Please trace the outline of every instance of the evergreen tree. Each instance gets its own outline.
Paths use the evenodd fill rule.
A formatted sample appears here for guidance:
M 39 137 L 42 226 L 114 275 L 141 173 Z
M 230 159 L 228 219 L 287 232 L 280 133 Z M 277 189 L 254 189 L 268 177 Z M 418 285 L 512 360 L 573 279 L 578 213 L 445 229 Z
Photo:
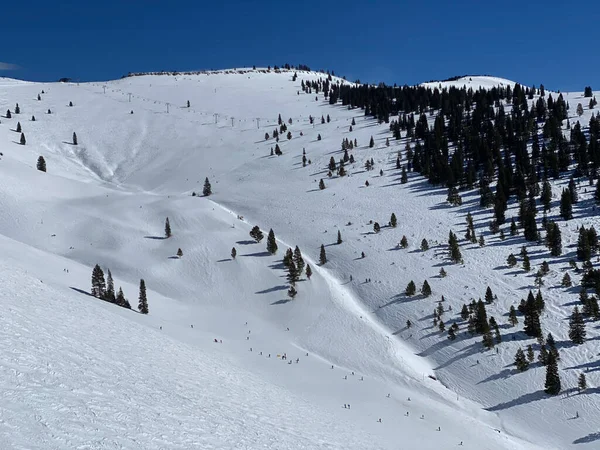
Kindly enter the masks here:
M 176 253 L 179 258 L 181 258 L 183 255 L 183 253 L 181 249 L 182 248 L 178 248 L 177 253 Z
M 37 170 L 44 172 L 46 172 L 46 163 L 44 158 L 42 157 L 44 156 L 39 156 L 38 160 L 37 161 Z
M 425 297 L 429 297 L 431 294 L 431 289 L 429 283 L 425 280 L 421 289 L 421 294 Z
M 462 256 L 460 250 L 459 244 L 455 234 L 450 230 L 448 243 L 449 247 L 449 255 L 452 262 L 456 263 L 460 263 L 462 260 Z
M 585 325 L 582 314 L 580 313 L 579 309 L 576 305 L 575 307 L 569 321 L 569 337 L 574 344 L 580 345 L 584 343 L 586 335 Z
M 12 118 L 10 110 L 7 110 L 6 117 L 7 119 L 11 119 Z
M 444 268 L 442 267 L 441 267 L 439 272 L 439 276 L 442 278 L 444 278 L 448 275 L 447 274 Z
M 509 267 L 513 267 L 517 264 L 517 260 L 515 256 L 511 253 L 508 257 L 507 260 L 507 264 Z
M 212 190 L 211 185 L 209 181 L 208 177 L 206 177 L 203 189 L 203 195 L 205 196 L 209 196 L 212 194 Z
M 123 307 L 127 309 L 131 309 L 131 305 L 125 297 L 123 293 L 121 286 L 116 297 L 115 303 L 119 306 Z
M 552 192 L 550 183 L 548 181 L 544 181 L 542 189 L 542 191 L 540 199 L 543 205 L 543 211 L 546 212 L 550 211 L 551 202 L 552 196 Z
M 548 350 L 549 353 L 552 353 L 557 361 L 560 360 L 560 356 L 558 350 L 557 350 L 555 341 L 553 337 L 552 333 L 548 333 L 548 335 L 546 341 L 546 346 Z
M 92 276 L 92 286 L 91 293 L 94 297 L 104 299 L 106 290 L 106 285 L 104 273 L 100 266 L 96 264 L 93 269 Z
M 73 132 L 72 141 L 73 145 L 78 145 L 78 141 L 77 136 L 75 132 Z
M 166 238 L 170 238 L 172 236 L 170 224 L 169 219 L 167 216 L 165 223 L 165 236 Z
M 486 290 L 485 296 L 485 300 L 486 304 L 490 304 L 493 303 L 494 297 L 491 288 L 488 286 Z
M 520 348 L 519 348 L 516 353 L 515 358 L 515 365 L 518 371 L 523 372 L 527 370 L 529 366 L 529 362 L 525 356 L 524 351 Z
M 518 323 L 518 319 L 516 314 L 516 310 L 514 306 L 515 305 L 511 305 L 509 312 L 509 322 L 511 325 L 512 326 L 516 326 Z
M 401 179 L 401 184 L 406 184 L 408 180 L 406 169 L 407 168 L 403 166 L 402 168 Z
M 424 238 L 421 243 L 421 250 L 423 251 L 427 251 L 429 248 L 428 241 Z
M 452 341 L 454 341 L 456 338 L 456 333 L 453 324 L 448 330 L 448 339 Z
M 572 209 L 572 205 L 571 194 L 569 189 L 563 189 L 561 197 L 560 206 L 560 213 L 561 217 L 565 220 L 569 220 L 573 218 Z
M 305 267 L 305 263 L 300 250 L 298 246 L 296 246 L 293 253 L 293 260 L 296 266 L 298 273 L 300 277 Z
M 273 230 L 271 228 L 270 230 L 267 239 L 267 250 L 270 254 L 274 254 L 277 252 L 278 248 Z
M 140 279 L 139 292 L 139 298 L 138 309 L 141 314 L 148 314 L 148 304 L 146 294 L 146 288 L 144 279 Z
M 112 303 L 115 303 L 116 299 L 115 293 L 114 282 L 110 269 L 107 269 L 106 290 L 104 298 L 108 301 Z
M 320 179 L 319 185 L 319 189 L 322 190 L 326 189 L 325 188 L 325 184 L 323 179 Z
M 319 259 L 320 265 L 324 265 L 327 261 L 326 253 L 324 245 L 322 243 L 320 250 L 320 254 Z
M 531 270 L 530 259 L 528 255 L 525 255 L 523 258 L 523 269 L 525 272 L 529 272 Z
M 257 243 L 261 243 L 260 242 L 264 237 L 263 233 L 262 232 L 258 226 L 256 225 L 251 229 L 250 233 L 249 233 L 252 238 L 256 240 Z
M 565 272 L 561 284 L 564 287 L 571 287 L 572 285 L 571 277 L 570 276 L 568 272 Z
M 405 235 L 404 234 L 400 242 L 401 249 L 402 248 L 406 248 L 408 247 L 408 243 L 407 239 Z
M 15 107 L 15 114 L 20 114 L 21 110 L 20 112 L 20 109 L 18 102 Z
M 578 378 L 578 388 L 580 392 L 585 391 L 587 388 L 587 383 L 586 378 L 584 373 L 581 373 Z
M 312 270 L 309 265 L 306 265 L 306 276 L 309 281 L 312 275 Z
M 530 343 L 527 348 L 527 358 L 530 363 L 532 363 L 533 362 L 535 357 L 533 349 Z
M 378 222 L 375 222 L 374 225 L 374 231 L 375 233 L 379 233 L 380 231 L 380 226 Z
M 583 107 L 581 103 L 580 102 L 577 106 L 576 111 L 577 115 L 579 116 L 583 115 L 584 111 Z
M 371 136 L 369 144 L 369 147 L 372 148 L 374 147 L 374 141 L 373 136 Z
M 467 320 L 468 319 L 470 314 L 468 308 L 466 304 L 463 304 L 460 315 L 463 320 Z
M 510 232 L 511 236 L 516 236 L 518 233 L 518 229 L 516 224 L 514 220 L 514 218 L 511 218 Z
M 341 236 L 341 232 L 342 231 L 338 230 L 337 237 L 337 241 L 336 241 L 338 245 L 342 243 L 343 241 Z
M 22 145 L 26 145 L 26 139 L 24 133 L 21 133 L 20 140 L 20 144 Z
M 391 214 L 390 223 L 391 227 L 395 228 L 397 225 L 397 219 L 395 213 L 393 213 Z
M 299 279 L 299 272 L 293 260 L 289 262 L 288 269 L 287 279 L 290 284 L 290 285 L 295 286 L 296 283 Z
M 22 132 L 22 128 L 20 122 L 17 123 L 16 131 L 17 133 L 21 133 Z
M 558 365 L 555 356 L 551 353 L 549 353 L 547 359 L 546 371 L 545 392 L 551 395 L 556 395 L 560 393 L 561 389 L 561 383 L 558 371 Z
M 294 285 L 291 285 L 287 292 L 287 295 L 292 299 L 294 299 L 297 294 L 297 291 Z
M 413 296 L 416 292 L 416 287 L 415 283 L 411 280 L 408 284 L 406 289 L 405 292 L 406 296 Z
M 235 260 L 237 255 L 237 252 L 234 246 L 231 251 L 231 257 L 234 261 Z

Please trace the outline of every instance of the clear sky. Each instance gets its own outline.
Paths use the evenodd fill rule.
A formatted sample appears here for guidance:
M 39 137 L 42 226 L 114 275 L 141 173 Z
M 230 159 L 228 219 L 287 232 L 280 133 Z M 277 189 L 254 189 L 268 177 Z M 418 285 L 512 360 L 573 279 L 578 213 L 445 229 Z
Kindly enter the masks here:
M 598 46 L 600 42 L 600 2 L 539 1 L 535 0 L 494 2 L 483 0 L 410 1 L 392 0 L 368 1 L 236 0 L 222 1 L 186 0 L 56 0 L 4 0 L 0 6 L 2 45 L 0 51 L 0 76 L 52 82 L 63 76 L 81 80 L 104 80 L 117 78 L 128 72 L 162 70 L 192 70 L 305 63 L 313 69 L 329 69 L 352 80 L 408 84 L 466 74 L 490 74 L 515 80 L 528 85 L 541 83 L 553 90 L 583 90 L 585 84 L 600 89 Z

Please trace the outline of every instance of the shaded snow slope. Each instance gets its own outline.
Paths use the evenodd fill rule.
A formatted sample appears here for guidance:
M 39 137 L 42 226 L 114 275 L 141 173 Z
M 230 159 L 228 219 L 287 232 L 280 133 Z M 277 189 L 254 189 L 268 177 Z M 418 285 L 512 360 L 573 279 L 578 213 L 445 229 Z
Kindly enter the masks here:
M 255 426 L 263 436 L 246 445 L 250 449 L 279 437 L 277 448 L 340 448 L 351 443 L 357 448 L 448 448 L 462 441 L 474 448 L 535 448 L 533 441 L 548 448 L 595 447 L 596 388 L 577 396 L 549 398 L 543 394 L 544 368 L 536 366 L 520 375 L 511 366 L 516 347 L 536 342 L 506 327 L 498 352 L 483 352 L 479 337 L 470 337 L 458 315 L 462 304 L 483 296 L 488 284 L 499 299 L 488 311 L 504 326 L 507 309 L 533 288 L 533 276 L 505 267 L 506 256 L 525 243 L 519 236 L 502 241 L 488 233 L 489 211 L 479 210 L 477 192 L 462 193 L 463 207 L 451 208 L 445 202 L 446 190 L 429 186 L 422 178 L 409 173 L 409 183 L 401 185 L 395 163 L 398 150 L 405 154 L 405 139 L 386 147 L 387 126 L 365 118 L 363 111 L 328 105 L 321 93 L 303 94 L 299 83 L 324 76 L 300 71 L 294 83 L 290 73 L 251 73 L 132 77 L 108 83 L 62 84 L 0 83 L 0 112 L 19 103 L 22 114 L 0 122 L 0 203 L 3 207 L 0 223 L 3 253 L 44 282 L 40 296 L 71 303 L 70 309 L 53 308 L 53 323 L 75 310 L 96 311 L 115 340 L 95 338 L 86 344 L 110 365 L 102 348 L 122 343 L 128 333 L 127 352 L 147 334 L 146 355 L 168 378 L 155 388 L 167 392 L 183 378 L 192 405 L 206 397 L 222 406 L 223 391 L 190 381 L 196 366 L 181 360 L 200 359 L 220 368 L 227 360 L 238 380 L 249 376 L 255 387 L 232 389 L 232 404 L 240 404 L 248 394 L 255 403 L 235 411 L 238 438 Z M 577 224 L 597 222 L 582 212 L 592 191 L 581 185 L 582 203 L 575 208 L 576 220 L 561 224 L 565 257 L 555 262 L 542 290 L 548 306 L 543 322 L 545 331 L 552 331 L 561 345 L 563 386 L 572 389 L 579 371 L 595 366 L 598 330 L 587 328 L 590 341 L 578 349 L 567 344 L 565 317 L 578 292 L 556 288 L 572 254 Z M 136 299 L 138 278 L 144 278 L 150 290 L 150 315 L 145 317 L 104 304 L 74 290 L 87 291 L 92 266 L 97 263 L 109 268 L 130 299 Z M 287 246 L 299 245 L 316 275 L 298 283 L 298 297 L 289 302 L 281 258 Z M 463 244 L 464 266 L 448 265 L 445 242 L 451 228 L 462 238 L 468 211 L 488 243 L 484 248 Z M 348 178 L 326 177 L 329 158 L 341 159 L 341 140 L 358 139 Z M 431 324 L 432 312 L 443 294 L 446 324 L 456 319 L 463 329 L 452 343 Z M 253 243 L 247 233 L 255 223 L 280 238 L 277 256 L 265 253 L 265 242 Z M 280 139 L 282 157 L 268 156 L 276 141 L 264 137 L 275 128 L 280 113 L 293 137 Z M 148 399 L 128 385 L 102 395 L 125 396 L 158 412 L 161 398 Z M 410 279 L 420 287 L 427 278 L 434 292 L 431 299 L 402 295 Z M 250 393 L 264 391 L 290 402 L 283 411 Z M 208 427 L 217 427 L 223 418 L 188 411 L 185 421 L 204 420 Z M 17 274 L 3 302 L 10 304 L 19 287 L 32 282 Z M 201 192 L 205 176 L 211 180 L 213 195 L 208 198 L 191 197 L 192 191 Z M 530 246 L 533 266 L 549 256 L 544 247 Z M 203 366 L 199 373 L 212 386 L 218 385 L 219 373 Z M 103 419 L 103 430 L 114 429 L 120 408 L 114 405 L 110 418 Z M 263 429 L 262 415 L 271 418 L 283 415 L 275 431 Z M 315 265 L 321 244 L 325 244 L 329 262 L 320 268 Z M 35 417 L 36 408 L 51 412 L 51 405 L 14 406 Z M 147 447 L 156 435 L 125 432 Z M 174 237 L 161 240 L 165 216 L 170 218 Z M 17 145 L 16 121 L 21 121 L 28 145 Z M 39 154 L 47 160 L 47 174 L 34 169 Z M 284 352 L 301 361 L 290 366 L 276 357 Z M 339 441 L 348 428 L 365 437 Z M 253 407 L 262 411 L 253 422 L 242 420 Z M 310 407 L 319 413 L 312 421 L 299 421 Z M 176 423 L 165 420 L 163 433 L 175 434 Z M 393 211 L 398 216 L 398 228 L 385 227 Z M 365 173 L 364 160 L 374 158 L 375 171 Z M 409 240 L 408 250 L 396 249 L 403 234 Z M 580 94 L 566 94 L 573 112 Z M 587 376 L 591 387 L 600 384 L 593 369 Z M 74 427 L 66 426 L 56 433 L 64 440 Z M 428 238 L 431 250 L 420 252 L 421 239 Z M 370 220 L 379 221 L 383 230 L 375 235 Z M 162 347 L 160 325 L 170 350 L 156 351 Z M 338 421 L 329 436 L 321 425 Z M 302 149 L 312 163 L 302 168 Z M 49 313 L 39 311 L 28 327 Z M 71 145 L 72 132 L 77 132 L 79 146 Z M 233 245 L 239 254 L 234 262 L 229 257 Z M 190 445 L 175 438 L 173 448 Z M 22 317 L 5 328 L 21 327 Z M 338 229 L 345 242 L 335 246 Z M 322 191 L 316 186 L 322 177 L 327 187 Z M 36 381 L 30 378 L 22 384 L 30 389 Z M 113 378 L 127 375 L 114 367 Z M 192 435 L 202 440 L 206 427 Z M 122 361 L 133 359 L 133 353 L 124 352 Z M 449 277 L 437 277 L 443 265 Z M 184 258 L 172 258 L 180 247 Z M 44 361 L 39 353 L 30 364 Z M 291 429 L 302 438 L 294 442 Z M 376 148 L 367 147 L 372 135 Z

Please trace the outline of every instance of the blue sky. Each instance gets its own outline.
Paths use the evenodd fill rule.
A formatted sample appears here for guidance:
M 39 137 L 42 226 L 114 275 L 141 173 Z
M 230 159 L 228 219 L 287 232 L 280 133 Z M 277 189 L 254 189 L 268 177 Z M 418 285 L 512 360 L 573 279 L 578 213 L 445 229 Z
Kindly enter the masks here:
M 0 54 L 0 75 L 31 80 L 53 81 L 63 76 L 83 80 L 104 80 L 117 78 L 130 71 L 186 70 L 307 63 L 313 69 L 330 69 L 353 80 L 408 84 L 466 74 L 494 74 L 530 85 L 543 83 L 547 88 L 559 90 L 582 90 L 585 85 L 599 88 L 600 59 L 596 50 L 600 37 L 600 6 L 598 2 L 570 3 L 554 1 L 449 1 L 407 2 L 399 0 L 364 1 L 240 0 L 219 1 L 183 0 L 172 2 L 156 0 L 90 0 L 26 1 L 8 0 L 0 6 L 3 39 Z

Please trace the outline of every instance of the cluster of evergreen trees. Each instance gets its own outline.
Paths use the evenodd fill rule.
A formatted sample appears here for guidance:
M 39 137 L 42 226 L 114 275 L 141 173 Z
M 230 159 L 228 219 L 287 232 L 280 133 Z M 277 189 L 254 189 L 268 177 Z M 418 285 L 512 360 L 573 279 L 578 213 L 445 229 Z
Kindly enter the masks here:
M 104 272 L 100 266 L 97 264 L 93 267 L 91 282 L 91 294 L 95 297 L 128 309 L 131 309 L 131 305 L 124 295 L 121 286 L 117 293 L 115 293 L 114 281 L 110 269 L 107 269 L 107 274 L 106 279 Z M 138 309 L 141 314 L 148 314 L 148 306 L 145 283 L 144 279 L 141 279 L 139 289 L 139 298 Z

